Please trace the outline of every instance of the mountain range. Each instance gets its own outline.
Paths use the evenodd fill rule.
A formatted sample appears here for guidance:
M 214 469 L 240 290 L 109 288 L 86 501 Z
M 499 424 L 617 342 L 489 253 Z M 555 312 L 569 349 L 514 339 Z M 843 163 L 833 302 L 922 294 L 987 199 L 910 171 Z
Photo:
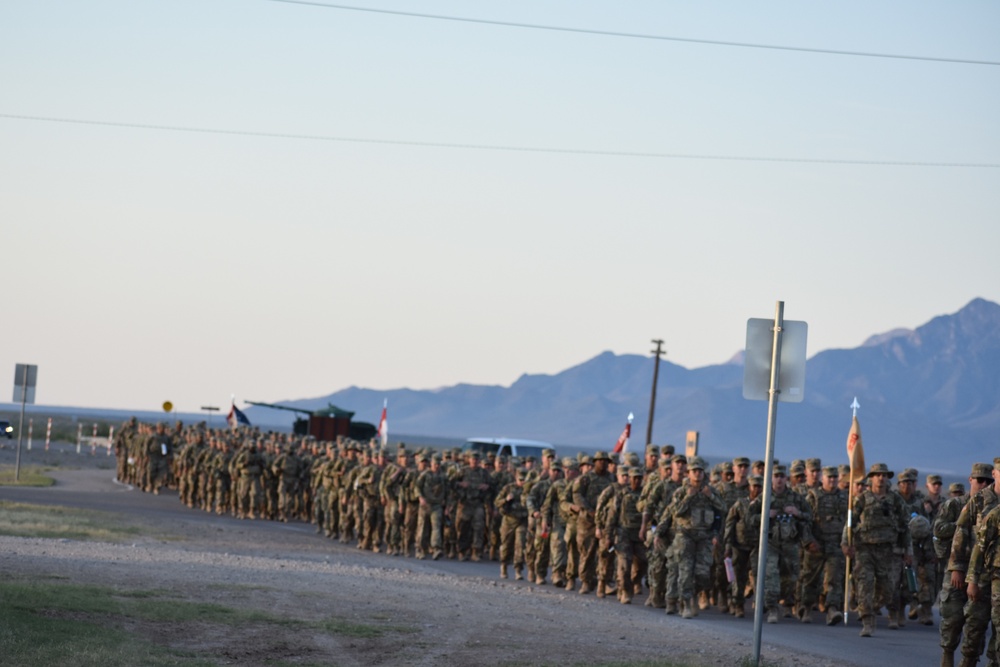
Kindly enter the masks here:
M 856 396 L 861 404 L 859 416 L 867 462 L 884 461 L 898 469 L 909 466 L 965 476 L 972 461 L 990 461 L 1000 453 L 1000 305 L 978 297 L 954 314 L 939 316 L 913 330 L 899 329 L 871 337 L 857 348 L 820 351 L 807 361 L 804 401 L 778 404 L 774 455 L 781 460 L 819 456 L 827 463 L 846 462 L 846 440 L 851 421 L 850 405 Z M 332 404 L 355 412 L 361 421 L 376 421 L 387 398 L 391 440 L 406 434 L 452 438 L 489 435 L 537 439 L 556 443 L 562 451 L 610 449 L 620 434 L 630 411 L 634 413 L 631 447 L 640 450 L 645 439 L 654 362 L 652 357 L 605 352 L 557 374 L 524 374 L 508 387 L 464 384 L 432 390 L 379 390 L 351 387 L 317 398 L 281 402 L 285 405 L 314 410 Z M 727 363 L 690 369 L 661 360 L 652 442 L 683 447 L 687 430 L 700 432 L 700 451 L 711 457 L 764 457 L 768 403 L 743 399 L 743 354 L 738 354 Z M 253 423 L 285 423 L 289 413 L 252 407 L 245 410 Z

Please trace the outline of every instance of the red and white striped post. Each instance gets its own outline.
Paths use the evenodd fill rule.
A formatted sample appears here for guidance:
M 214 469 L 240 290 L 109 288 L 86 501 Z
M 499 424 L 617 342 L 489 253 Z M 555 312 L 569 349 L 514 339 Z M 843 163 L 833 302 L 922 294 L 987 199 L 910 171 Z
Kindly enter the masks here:
M 109 428 L 108 444 L 107 451 L 107 456 L 110 456 L 113 444 L 114 431 L 114 427 L 112 424 Z
M 32 447 L 33 422 L 33 418 L 29 418 L 29 424 L 27 440 L 27 450 L 31 451 Z
M 96 454 L 96 443 L 98 428 L 98 424 L 94 422 L 92 431 L 91 450 L 91 454 L 92 456 Z
M 52 419 L 50 416 L 47 423 L 45 443 L 45 451 L 49 450 L 51 435 L 52 423 Z

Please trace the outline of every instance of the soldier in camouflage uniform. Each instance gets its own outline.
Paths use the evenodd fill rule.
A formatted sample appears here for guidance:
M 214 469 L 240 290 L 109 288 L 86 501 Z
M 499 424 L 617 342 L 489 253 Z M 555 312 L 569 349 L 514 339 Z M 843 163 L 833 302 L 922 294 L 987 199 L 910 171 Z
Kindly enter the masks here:
M 898 588 L 900 572 L 895 565 L 900 557 L 907 564 L 911 563 L 908 521 L 909 515 L 901 497 L 889 490 L 889 481 L 894 475 L 883 462 L 871 465 L 867 477 L 871 486 L 855 498 L 853 509 L 854 520 L 850 532 L 846 527 L 841 547 L 847 557 L 855 559 L 854 577 L 856 581 L 858 609 L 862 624 L 861 637 L 871 637 L 874 631 L 875 613 L 885 600 L 889 609 L 889 629 L 897 629 L 900 614 L 898 596 L 894 595 Z
M 441 469 L 441 459 L 436 455 L 432 458 L 423 453 L 418 458 L 418 475 L 414 485 L 419 501 L 419 515 L 417 524 L 416 557 L 420 559 L 426 558 L 427 553 L 431 552 L 434 560 L 439 560 L 443 551 L 443 538 L 444 510 L 448 488 L 448 481 Z
M 699 613 L 694 596 L 700 591 L 707 591 L 711 584 L 712 553 L 722 527 L 722 515 L 725 509 L 721 499 L 705 478 L 705 461 L 699 457 L 690 457 L 687 462 L 688 472 L 688 484 L 676 490 L 669 508 L 671 527 L 674 533 L 673 548 L 677 556 L 680 605 L 682 618 L 691 619 Z M 659 532 L 667 526 L 658 526 Z
M 686 482 L 688 474 L 686 456 L 675 454 L 670 457 L 670 474 L 664 473 L 663 478 L 658 484 L 650 488 L 647 496 L 642 500 L 643 518 L 643 527 L 640 531 L 648 546 L 648 583 L 651 591 L 645 605 L 657 608 L 665 608 L 668 615 L 677 614 L 679 609 L 679 590 L 677 582 L 678 562 L 676 553 L 673 547 L 674 538 L 670 508 L 674 495 Z M 661 470 L 663 461 L 661 456 Z
M 969 567 L 967 573 L 967 595 L 973 604 L 983 602 L 991 608 L 991 618 L 994 630 L 1000 626 L 1000 506 L 996 506 L 987 512 L 980 521 L 976 529 L 976 540 L 970 556 Z M 967 660 L 963 654 L 962 667 L 974 665 L 974 661 Z
M 954 667 L 954 653 L 961 641 L 965 621 L 964 608 L 968 600 L 965 578 L 965 564 L 963 559 L 953 566 L 951 557 L 953 540 L 956 533 L 959 520 L 971 496 L 992 485 L 992 465 L 985 463 L 974 463 L 970 474 L 969 481 L 970 494 L 954 494 L 940 506 L 932 528 L 935 541 L 936 554 L 939 560 L 945 562 L 946 576 L 938 597 L 941 620 L 940 630 L 943 666 Z M 953 490 L 962 485 L 952 484 Z M 963 521 L 967 523 L 967 515 Z
M 262 468 L 262 460 L 256 445 L 253 440 L 249 440 L 247 444 L 236 454 L 232 461 L 232 465 L 237 474 L 237 503 L 235 508 L 238 519 L 255 519 L 261 504 L 261 495 L 260 476 Z
M 508 484 L 514 481 L 514 477 L 509 468 L 507 455 L 497 455 L 493 460 L 492 469 L 490 473 L 490 483 L 495 495 Z M 500 528 L 503 516 L 491 506 L 487 518 L 488 524 L 489 558 L 493 561 L 499 560 L 500 538 Z
M 823 470 L 820 488 L 810 488 L 806 499 L 812 514 L 812 535 L 819 547 L 818 553 L 806 549 L 803 554 L 801 595 L 799 600 L 798 617 L 808 623 L 813 606 L 817 604 L 821 593 L 824 597 L 827 612 L 826 625 L 836 625 L 843 621 L 843 604 L 844 576 L 846 564 L 840 543 L 848 512 L 849 499 L 846 493 L 839 488 L 839 472 L 836 466 L 827 466 Z
M 522 580 L 525 560 L 525 543 L 527 528 L 528 511 L 524 501 L 524 487 L 526 472 L 520 468 L 515 474 L 515 481 L 504 486 L 496 496 L 494 502 L 495 506 L 504 519 L 501 526 L 500 571 L 501 578 L 507 578 L 509 565 L 513 562 L 517 580 Z
M 809 506 L 801 496 L 787 485 L 786 466 L 778 465 L 773 468 L 769 511 L 769 527 L 765 572 L 762 579 L 755 575 L 755 581 L 764 588 L 765 608 L 768 623 L 777 623 L 779 618 L 779 600 L 784 600 L 783 616 L 792 617 L 792 608 L 795 604 L 796 586 L 800 571 L 800 547 L 807 547 L 815 554 L 819 553 L 819 546 L 812 538 L 810 526 L 812 518 Z M 751 504 L 750 511 L 760 513 L 763 502 L 763 496 Z M 758 562 L 757 554 L 751 554 L 751 562 Z
M 362 452 L 362 460 L 354 481 L 354 489 L 356 497 L 360 500 L 361 512 L 361 518 L 359 526 L 358 548 L 379 553 L 381 540 L 378 534 L 379 520 L 379 511 L 381 507 L 381 498 L 379 488 L 381 472 L 374 459 L 373 453 L 370 447 L 365 447 Z
M 580 593 L 585 594 L 595 589 L 597 583 L 598 543 L 596 536 L 596 515 L 597 501 L 603 491 L 614 482 L 608 468 L 611 460 L 606 452 L 600 451 L 592 458 L 594 469 L 580 476 L 573 484 L 573 502 L 579 509 L 577 516 L 577 542 L 581 560 L 580 573 L 581 582 Z
M 923 495 L 915 488 L 919 474 L 916 469 L 907 468 L 899 476 L 897 482 L 897 491 L 906 505 L 908 520 L 911 524 L 910 531 L 913 556 L 912 567 L 915 571 L 918 583 L 918 590 L 915 594 L 910 591 L 905 577 L 901 573 L 898 594 L 900 598 L 898 624 L 903 627 L 905 620 L 904 610 L 908 604 L 911 608 L 910 619 L 916 619 L 921 612 L 921 608 L 926 605 L 926 613 L 923 618 L 930 619 L 931 589 L 933 585 L 933 571 L 927 559 L 936 560 L 932 550 L 930 523 L 927 519 Z M 921 541 L 926 540 L 926 544 L 919 544 L 914 534 L 914 527 L 919 532 Z
M 543 529 L 543 516 L 542 509 L 549 491 L 557 474 L 561 476 L 561 468 L 558 464 L 553 462 L 548 454 L 552 450 L 546 450 L 543 460 L 543 474 L 531 485 L 526 494 L 526 502 L 529 515 L 529 538 L 533 540 L 534 544 L 532 551 L 534 561 L 528 565 L 528 580 L 540 585 L 545 585 L 550 561 L 550 534 Z M 554 469 L 560 472 L 554 474 Z
M 645 544 L 640 538 L 640 529 L 642 525 L 642 513 L 639 507 L 644 471 L 642 467 L 637 466 L 628 469 L 628 485 L 616 487 L 611 500 L 608 504 L 602 527 L 602 534 L 613 536 L 616 562 L 616 577 L 619 603 L 630 604 L 637 589 L 641 590 L 641 574 L 645 557 Z
M 964 509 L 957 523 L 952 545 L 952 553 L 949 569 L 967 573 L 976 534 L 986 515 L 994 508 L 1000 504 L 1000 457 L 994 459 L 992 474 L 993 484 L 981 490 L 974 495 Z M 973 667 L 986 646 L 988 659 L 993 663 L 997 662 L 996 632 L 987 646 L 986 637 L 991 618 L 991 601 L 985 596 L 979 596 L 974 600 L 970 599 L 965 608 L 965 618 L 964 635 L 961 646 L 962 661 L 960 667 Z
M 616 535 L 612 532 L 607 532 L 603 528 L 607 520 L 610 509 L 618 493 L 628 488 L 628 472 L 631 466 L 627 465 L 618 465 L 614 473 L 615 483 L 603 490 L 597 501 L 595 516 L 596 529 L 595 534 L 598 546 L 598 558 L 596 594 L 598 598 L 604 598 L 608 592 L 615 592 L 614 587 L 609 587 L 609 578 L 612 574 L 606 564 L 605 558 L 600 557 L 605 554 L 612 555 L 614 551 L 614 542 Z
M 276 480 L 278 498 L 277 503 L 277 519 L 286 523 L 290 517 L 294 518 L 295 512 L 295 500 L 298 492 L 300 459 L 295 454 L 291 445 L 286 445 L 283 451 L 280 451 L 271 463 L 272 474 Z
M 173 454 L 173 438 L 167 433 L 165 424 L 161 422 L 156 425 L 156 431 L 146 439 L 146 449 L 148 465 L 146 470 L 147 474 L 144 483 L 144 490 L 151 491 L 156 495 L 160 494 L 160 489 L 168 485 L 170 474 L 170 465 Z
M 568 510 L 569 501 L 564 508 L 563 500 L 568 497 L 568 490 L 579 471 L 578 463 L 573 459 L 568 457 L 563 460 L 561 468 L 565 473 L 561 476 L 557 475 L 550 488 L 542 507 L 543 521 L 543 532 L 550 533 L 550 559 L 552 570 L 553 585 L 565 588 L 569 574 L 568 545 L 566 539 L 566 533 L 569 522 L 575 523 L 575 518 Z M 575 568 L 572 572 L 574 579 L 576 575 Z
M 404 484 L 408 467 L 408 454 L 404 446 L 397 449 L 397 459 L 395 463 L 389 463 L 386 467 L 381 478 L 380 496 L 384 511 L 384 522 L 386 526 L 386 536 L 387 554 L 392 555 L 403 554 L 403 523 L 405 508 L 403 494 Z
M 463 561 L 470 559 L 478 562 L 482 557 L 485 539 L 485 521 L 486 515 L 485 504 L 491 494 L 490 478 L 488 472 L 480 466 L 480 454 L 474 451 L 469 453 L 467 466 L 458 474 L 455 484 L 459 503 L 457 509 L 458 514 L 456 522 L 459 558 Z
M 732 561 L 734 578 L 731 583 L 730 604 L 730 613 L 738 618 L 745 617 L 745 596 L 752 564 L 750 555 L 756 552 L 758 546 L 760 529 L 760 518 L 759 505 L 755 505 L 759 511 L 750 511 L 751 504 L 760 497 L 763 489 L 762 476 L 752 475 L 747 479 L 748 496 L 738 498 L 727 514 L 724 532 L 724 555 Z

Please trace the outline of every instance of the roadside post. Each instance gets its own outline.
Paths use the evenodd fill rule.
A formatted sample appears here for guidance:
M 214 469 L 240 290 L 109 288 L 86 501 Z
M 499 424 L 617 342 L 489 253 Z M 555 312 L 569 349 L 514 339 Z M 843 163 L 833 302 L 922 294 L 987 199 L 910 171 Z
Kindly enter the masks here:
M 20 461 L 22 442 L 22 433 L 26 402 L 34 404 L 37 375 L 37 365 L 21 364 L 16 364 L 14 383 L 13 402 L 21 402 L 21 410 L 18 431 L 18 440 L 15 464 L 15 482 L 19 480 Z
M 758 575 L 755 587 L 753 665 L 760 665 L 761 643 L 768 536 L 777 406 L 778 401 L 801 402 L 804 394 L 807 326 L 805 322 L 785 321 L 783 317 L 784 302 L 776 301 L 774 320 L 752 318 L 747 321 L 747 340 L 745 358 L 743 396 L 749 400 L 768 400 L 768 414 L 765 453 L 765 476 L 763 488 L 757 571 Z

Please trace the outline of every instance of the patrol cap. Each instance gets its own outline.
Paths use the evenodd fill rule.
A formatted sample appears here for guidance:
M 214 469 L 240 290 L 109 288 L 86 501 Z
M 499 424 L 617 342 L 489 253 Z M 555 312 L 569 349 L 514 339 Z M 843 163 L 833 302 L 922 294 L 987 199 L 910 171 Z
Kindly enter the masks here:
M 661 455 L 665 455 L 672 456 L 675 454 L 675 446 L 668 444 L 662 446 L 660 451 Z
M 554 459 L 556 458 L 556 454 L 555 450 L 550 448 L 543 449 L 542 458 Z
M 638 454 L 634 452 L 628 452 L 626 456 L 626 463 L 630 466 L 638 466 L 641 462 Z
M 518 481 L 524 481 L 526 477 L 527 471 L 522 468 L 517 468 L 515 472 L 515 476 Z
M 750 460 L 746 457 L 737 457 L 732 460 L 733 467 L 744 466 L 750 467 Z
M 604 460 L 611 461 L 611 458 L 606 451 L 597 451 L 592 458 L 593 461 L 596 462 L 600 460 Z
M 899 474 L 898 482 L 916 482 L 918 477 L 918 473 L 916 469 L 911 468 L 907 468 Z
M 424 453 L 419 453 L 421 454 L 417 454 L 415 459 L 418 463 L 423 462 L 427 462 L 429 461 L 429 457 Z
M 970 475 L 971 478 L 980 479 L 991 479 L 994 467 L 987 463 L 974 463 L 972 467 L 972 471 Z
M 890 479 L 894 476 L 894 472 L 890 471 L 886 463 L 874 463 L 870 468 L 868 473 L 867 473 L 866 477 L 870 477 L 877 474 L 884 474 Z
M 846 477 L 850 475 L 850 465 L 844 464 L 840 464 L 837 468 L 840 477 Z
M 644 476 L 644 469 L 638 465 L 634 467 L 630 467 L 628 473 L 629 478 L 636 478 L 636 477 L 640 478 Z
M 660 449 L 657 445 L 651 444 L 647 444 L 645 451 L 646 455 L 650 455 L 659 456 Z
M 567 468 L 578 463 L 575 458 L 569 457 L 563 457 L 561 462 L 563 467 Z
M 733 473 L 733 465 L 730 461 L 726 461 L 720 464 L 723 473 Z
M 563 466 L 566 470 L 570 470 L 579 471 L 579 463 L 575 460 L 571 459 L 568 463 Z
M 471 460 L 478 460 L 482 457 L 481 456 L 479 452 L 475 450 L 470 450 L 467 457 Z
M 748 478 L 748 484 L 751 486 L 763 486 L 763 477 L 760 475 L 750 475 Z
M 665 457 L 661 456 L 658 460 L 658 466 L 661 467 L 666 468 L 670 466 L 673 457 Z
M 964 484 L 957 482 L 949 485 L 949 494 L 957 496 L 965 495 L 965 489 Z
M 530 455 L 526 457 L 525 457 L 524 461 L 528 463 L 532 463 L 533 464 L 537 462 L 537 460 L 535 456 Z
M 705 470 L 705 464 L 704 460 L 700 457 L 696 456 L 692 456 L 687 459 L 688 470 Z
M 801 464 L 793 464 L 791 468 L 791 475 L 796 476 L 805 475 L 806 470 L 805 465 L 800 463 Z
M 632 468 L 626 465 L 620 465 L 616 471 L 616 475 L 621 476 L 628 476 L 629 472 Z
M 821 470 L 822 468 L 821 459 L 817 458 L 810 458 L 806 460 L 806 470 Z
M 822 468 L 822 475 L 830 477 L 839 477 L 840 473 L 837 466 L 826 466 Z
M 766 463 L 762 460 L 755 460 L 752 465 L 752 467 L 765 467 Z
M 772 471 L 772 476 L 783 476 L 787 477 L 788 473 L 787 466 L 783 465 L 774 465 Z
M 688 458 L 683 455 L 679 454 L 674 454 L 670 459 L 671 463 L 682 462 L 686 463 Z
M 553 460 L 549 468 L 550 473 L 555 471 L 562 472 L 563 468 L 558 460 Z
M 802 467 L 803 471 L 805 470 L 805 461 L 801 459 L 794 459 L 791 463 L 791 469 L 795 470 L 794 469 L 798 467 Z
M 579 461 L 579 465 L 591 465 L 592 463 L 592 458 L 588 455 L 585 455 L 581 456 Z
M 1000 457 L 996 457 L 995 459 L 994 457 L 993 464 L 994 468 L 1000 468 Z
M 926 478 L 926 483 L 931 485 L 936 484 L 943 484 L 942 476 L 935 474 L 929 474 Z

